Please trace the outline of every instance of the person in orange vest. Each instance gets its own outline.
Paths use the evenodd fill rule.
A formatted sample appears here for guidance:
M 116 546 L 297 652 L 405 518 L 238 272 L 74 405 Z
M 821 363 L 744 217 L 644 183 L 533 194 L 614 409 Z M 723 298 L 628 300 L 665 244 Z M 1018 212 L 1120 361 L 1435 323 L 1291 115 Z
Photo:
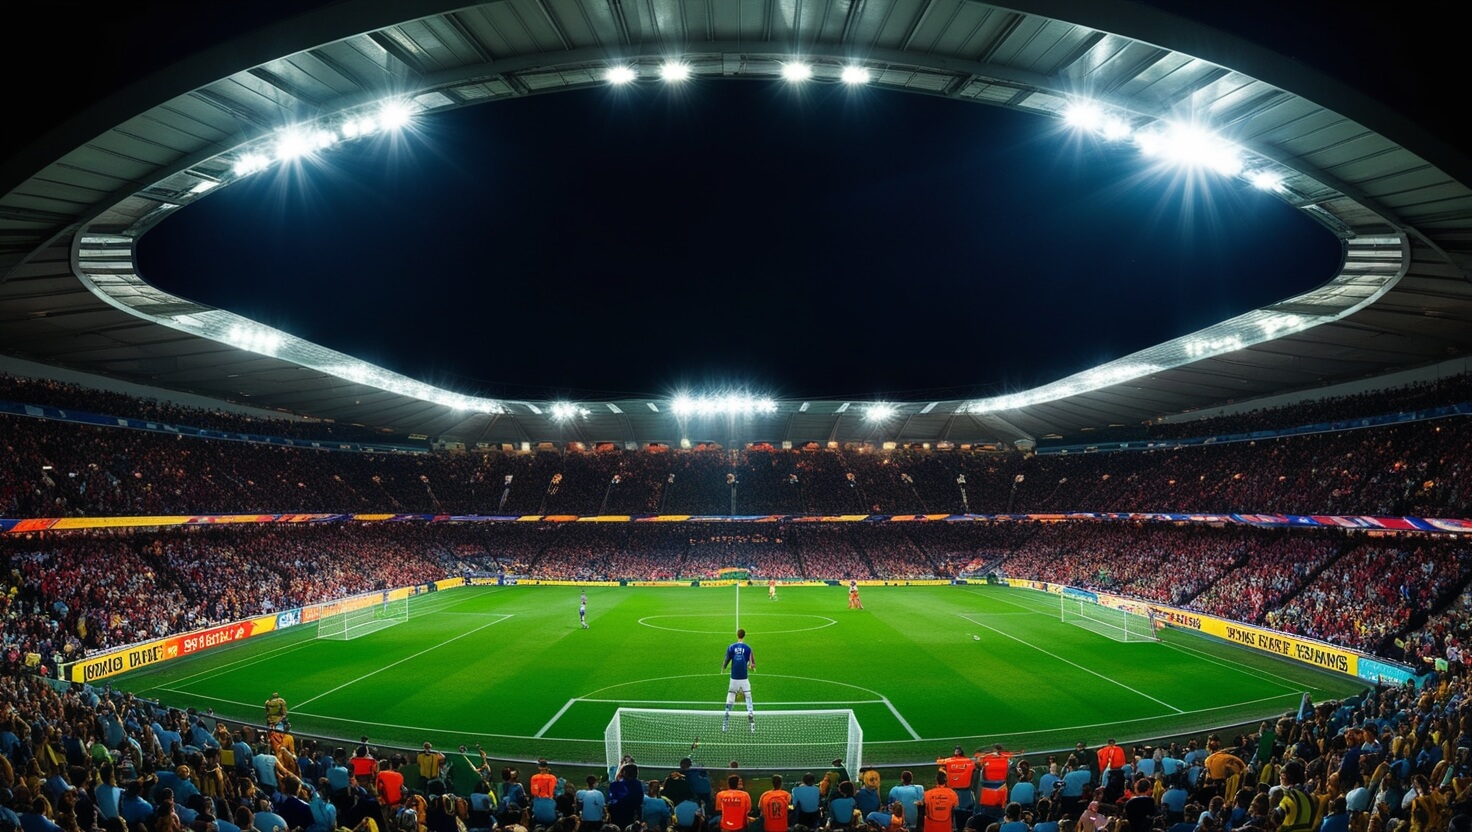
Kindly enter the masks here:
M 1025 753 L 1025 750 L 1017 752 L 1006 752 L 1003 745 L 999 743 L 994 745 L 991 751 L 983 754 L 978 751 L 974 758 L 980 772 L 979 796 L 978 801 L 983 811 L 990 817 L 1001 818 L 1007 804 L 1007 782 L 1012 765 L 1013 755 Z
M 532 775 L 529 782 L 529 790 L 532 798 L 545 798 L 556 799 L 557 777 L 551 773 L 548 761 L 544 757 L 537 760 L 538 772 Z
M 947 773 L 939 770 L 936 776 L 936 786 L 926 791 L 920 805 L 922 817 L 922 828 L 919 832 L 953 832 L 953 816 L 957 802 L 957 792 L 949 784 Z
M 1097 759 L 1102 782 L 1103 772 L 1112 769 L 1122 770 L 1126 762 L 1126 755 L 1124 749 L 1116 744 L 1115 739 L 1111 737 L 1104 746 L 1097 751 Z
M 728 788 L 716 794 L 715 805 L 720 814 L 720 828 L 726 832 L 746 832 L 752 808 L 751 796 L 741 788 L 741 778 L 734 774 L 727 777 Z
M 938 758 L 936 762 L 946 779 L 946 785 L 955 791 L 958 800 L 954 809 L 964 814 L 970 814 L 975 805 L 974 783 L 976 768 L 976 760 L 972 757 L 966 756 L 963 747 L 958 745 L 954 749 L 953 755 L 948 758 Z

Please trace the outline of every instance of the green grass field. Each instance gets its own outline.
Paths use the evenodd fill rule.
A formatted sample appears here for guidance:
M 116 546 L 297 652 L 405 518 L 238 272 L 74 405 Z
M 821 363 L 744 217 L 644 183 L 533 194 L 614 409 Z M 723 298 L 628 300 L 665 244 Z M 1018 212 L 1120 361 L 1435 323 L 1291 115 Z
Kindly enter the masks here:
M 1317 699 L 1345 697 L 1363 684 L 1185 632 L 1167 631 L 1160 642 L 1121 643 L 1059 620 L 1058 598 L 1029 590 L 989 586 L 864 588 L 862 611 L 849 610 L 843 587 L 788 587 L 771 603 L 763 585 L 741 590 L 739 615 L 757 660 L 751 683 L 760 726 L 763 711 L 851 707 L 863 727 L 865 762 L 892 763 L 932 760 L 959 742 L 969 748 L 998 741 L 1034 751 L 1072 747 L 1075 742 L 1156 738 L 1239 723 L 1294 710 L 1305 690 Z M 409 621 L 348 641 L 319 639 L 313 623 L 121 676 L 113 685 L 180 707 L 212 708 L 225 719 L 261 721 L 265 698 L 280 690 L 298 733 L 412 747 L 428 740 L 445 749 L 479 743 L 494 756 L 600 762 L 604 729 L 618 706 L 720 710 L 727 684 L 720 667 L 738 620 L 735 588 L 588 587 L 590 630 L 577 625 L 578 587 L 459 588 L 412 598 Z M 701 737 L 711 759 L 742 756 L 743 745 L 772 739 L 768 731 L 749 737 L 743 719 L 724 747 L 721 737 Z

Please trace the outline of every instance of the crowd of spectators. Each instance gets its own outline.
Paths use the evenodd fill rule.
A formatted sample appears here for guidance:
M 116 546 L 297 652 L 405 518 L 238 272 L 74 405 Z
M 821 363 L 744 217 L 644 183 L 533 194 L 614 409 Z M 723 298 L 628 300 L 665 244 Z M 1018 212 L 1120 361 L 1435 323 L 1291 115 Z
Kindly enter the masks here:
M 581 790 L 542 759 L 526 787 L 511 765 L 497 772 L 484 755 L 446 754 L 426 743 L 413 753 L 381 750 L 364 735 L 355 748 L 296 737 L 285 717 L 263 718 L 261 725 L 225 723 L 207 712 L 166 708 L 123 692 L 82 685 L 56 686 L 34 676 L 0 674 L 0 827 L 39 832 L 388 832 L 522 832 L 805 832 L 845 830 L 872 832 L 1366 832 L 1465 832 L 1472 824 L 1472 679 L 1457 666 L 1431 672 L 1424 686 L 1374 687 L 1346 699 L 1311 704 L 1247 731 L 1195 736 L 1154 745 L 1121 746 L 1105 733 L 1056 755 L 960 747 L 913 771 L 865 767 L 851 773 L 840 759 L 820 778 L 809 772 L 784 782 L 747 774 L 733 761 L 727 778 L 688 758 L 672 771 L 626 762 L 614 773 L 588 775 Z M 752 796 L 723 798 L 721 785 Z
M 0 516 L 25 517 L 263 512 L 377 512 L 584 516 L 601 514 L 784 515 L 1106 512 L 1320 513 L 1441 516 L 1461 513 L 1472 472 L 1472 427 L 1461 417 L 1216 445 L 1063 455 L 816 447 L 784 450 L 761 444 L 745 450 L 639 451 L 619 450 L 466 454 L 334 452 L 227 441 L 2 415 L 5 455 L 0 460 Z M 0 376 L 0 395 L 87 406 L 112 414 L 159 418 L 211 413 L 56 383 Z M 1402 393 L 1412 402 L 1465 398 L 1469 375 L 1434 385 L 1266 411 L 1291 422 L 1390 407 Z
M 282 415 L 278 417 L 250 413 L 244 410 L 194 407 L 161 400 L 102 390 L 54 380 L 11 375 L 0 371 L 0 400 L 22 404 L 41 405 L 102 415 L 237 434 L 311 440 L 382 442 L 403 439 L 379 430 L 327 421 Z
M 0 598 L 4 645 L 12 665 L 38 660 L 51 668 L 91 651 L 359 593 L 466 574 L 597 581 L 710 580 L 729 567 L 744 570 L 756 581 L 978 579 L 992 573 L 1059 583 L 1189 608 L 1398 658 L 1408 634 L 1424 631 L 1427 650 L 1444 651 L 1448 636 L 1461 638 L 1457 623 L 1428 624 L 1472 580 L 1472 547 L 1449 536 L 1370 537 L 1341 530 L 1284 529 L 1157 522 L 773 522 L 769 523 L 403 522 L 341 522 L 257 524 L 10 534 L 0 538 L 0 552 L 8 565 Z

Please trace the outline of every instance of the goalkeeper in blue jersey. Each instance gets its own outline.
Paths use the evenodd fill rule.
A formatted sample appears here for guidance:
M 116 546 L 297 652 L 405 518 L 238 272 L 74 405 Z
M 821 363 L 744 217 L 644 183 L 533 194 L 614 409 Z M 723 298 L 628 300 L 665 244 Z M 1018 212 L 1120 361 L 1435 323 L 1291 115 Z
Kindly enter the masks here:
M 749 678 L 749 672 L 755 668 L 752 648 L 744 642 L 745 634 L 744 629 L 737 629 L 737 640 L 728 647 L 722 669 L 730 668 L 730 682 L 727 694 L 723 724 L 723 732 L 728 730 L 730 714 L 738 694 L 743 695 L 745 699 L 750 731 L 754 733 L 754 706 Z

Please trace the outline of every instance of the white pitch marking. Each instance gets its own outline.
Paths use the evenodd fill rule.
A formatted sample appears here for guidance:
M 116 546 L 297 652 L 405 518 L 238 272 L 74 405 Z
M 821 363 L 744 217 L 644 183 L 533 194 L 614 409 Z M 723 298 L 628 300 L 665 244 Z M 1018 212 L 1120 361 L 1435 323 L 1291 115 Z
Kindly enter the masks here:
M 512 614 L 505 614 L 503 617 L 431 646 L 421 651 L 389 664 L 385 665 L 322 693 L 298 703 L 299 708 L 342 689 L 410 660 L 491 626 L 502 622 L 510 618 Z
M 1185 713 L 1181 709 L 1098 672 L 1069 660 L 1020 638 L 975 620 L 966 614 L 957 614 L 977 625 L 1043 653 L 1059 661 L 1072 666 L 1125 689 L 1165 707 L 1178 714 Z
M 913 740 L 918 740 L 922 739 L 907 721 L 886 697 L 883 703 L 911 736 Z
M 556 714 L 545 724 L 541 728 L 534 736 L 534 738 L 542 738 L 545 733 L 561 718 L 564 713 L 579 700 L 574 698 L 568 700 Z

